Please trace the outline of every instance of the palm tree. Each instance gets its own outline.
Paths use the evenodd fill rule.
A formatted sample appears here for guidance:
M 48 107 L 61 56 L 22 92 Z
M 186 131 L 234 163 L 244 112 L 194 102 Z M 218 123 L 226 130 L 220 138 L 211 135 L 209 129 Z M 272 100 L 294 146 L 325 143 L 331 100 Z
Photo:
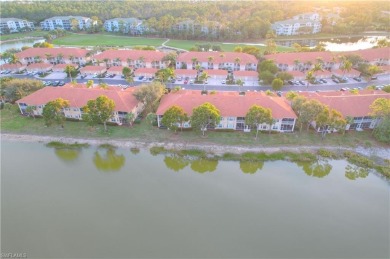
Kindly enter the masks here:
M 42 63 L 41 57 L 37 55 L 37 56 L 34 57 L 35 64 L 36 63 Z
M 198 59 L 197 58 L 193 58 L 191 59 L 192 61 L 192 68 L 195 69 L 195 67 L 198 63 Z
M 75 70 L 74 66 L 70 65 L 68 65 L 66 66 L 64 72 L 65 70 L 66 74 L 67 72 L 70 79 L 70 81 L 72 81 L 72 77 L 71 75 L 74 70 Z
M 309 70 L 306 75 L 306 78 L 305 78 L 307 81 L 307 87 L 309 87 L 310 82 L 312 82 L 315 78 L 313 74 L 313 71 L 311 70 Z
M 234 62 L 235 60 L 235 65 L 238 65 L 238 70 L 240 66 L 240 61 L 242 60 L 238 57 L 236 58 L 235 58 Z
M 140 57 L 139 58 L 139 67 L 144 67 L 145 63 L 144 65 L 145 59 L 145 58 L 146 57 L 142 56 Z
M 60 52 L 57 56 L 57 59 L 58 63 L 62 63 L 63 61 L 63 57 L 65 56 L 61 53 Z
M 133 62 L 133 59 L 129 58 L 126 59 L 128 60 L 126 60 L 128 64 L 128 67 L 131 67 Z
M 294 66 L 295 70 L 299 70 L 300 61 L 297 59 L 295 60 L 294 61 Z
M 349 60 L 345 59 L 341 65 L 340 68 L 341 71 L 343 71 L 343 78 L 344 76 L 346 71 L 349 72 L 350 72 L 352 68 L 352 64 Z
M 106 68 L 110 67 L 108 65 L 109 59 L 108 58 L 104 58 L 103 61 L 106 65 Z
M 121 59 L 120 58 L 116 58 L 114 61 L 115 63 L 119 63 L 120 66 L 121 63 Z
M 53 56 L 51 55 L 53 54 L 47 53 L 44 55 L 46 56 L 46 60 L 50 63 Z
M 241 92 L 241 88 L 244 84 L 244 81 L 240 79 L 236 80 L 236 83 L 239 87 L 239 92 Z
M 20 64 L 20 65 L 22 64 L 19 59 L 15 54 L 11 54 L 13 55 L 10 55 L 9 60 L 9 64 Z
M 213 56 L 209 56 L 208 59 L 208 66 L 209 68 L 213 68 L 213 64 L 214 58 Z
M 73 63 L 74 57 L 73 55 L 69 55 L 69 57 L 68 57 L 71 63 Z

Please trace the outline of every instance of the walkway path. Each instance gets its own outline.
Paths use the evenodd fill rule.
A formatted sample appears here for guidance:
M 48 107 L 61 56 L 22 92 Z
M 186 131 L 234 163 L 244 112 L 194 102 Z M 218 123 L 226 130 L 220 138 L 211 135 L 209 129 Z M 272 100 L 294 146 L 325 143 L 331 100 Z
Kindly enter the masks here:
M 163 42 L 161 46 L 164 48 L 166 48 L 180 51 L 187 52 L 189 51 L 187 50 L 174 47 L 168 46 L 165 44 L 167 43 L 171 40 L 169 39 L 168 39 L 164 42 Z

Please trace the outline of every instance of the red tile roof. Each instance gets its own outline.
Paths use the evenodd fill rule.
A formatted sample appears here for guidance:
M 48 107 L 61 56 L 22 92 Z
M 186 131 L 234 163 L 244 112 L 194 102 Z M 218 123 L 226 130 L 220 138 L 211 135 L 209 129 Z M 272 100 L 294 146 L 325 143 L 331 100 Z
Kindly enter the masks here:
M 28 57 L 32 57 L 39 56 L 42 58 L 46 58 L 46 54 L 51 54 L 52 56 L 53 57 L 57 57 L 58 54 L 62 54 L 64 58 L 69 58 L 69 56 L 78 57 L 85 57 L 88 52 L 88 50 L 79 48 L 30 48 L 15 54 L 20 59 Z
M 310 99 L 315 99 L 326 105 L 330 108 L 334 109 L 342 113 L 343 117 L 351 116 L 349 117 L 354 117 L 369 116 L 371 112 L 369 106 L 378 98 L 383 98 L 390 99 L 390 94 L 383 91 L 375 90 L 364 90 L 359 92 L 359 94 L 354 94 L 347 91 L 340 91 L 318 92 L 305 92 L 299 93 L 302 95 Z
M 202 71 L 208 73 L 206 74 L 210 76 L 215 75 L 222 76 L 226 76 L 228 75 L 228 71 L 226 70 L 206 70 L 206 69 Z
M 304 52 L 280 53 L 267 55 L 263 56 L 267 59 L 274 60 L 278 64 L 283 64 L 294 65 L 294 60 L 298 60 L 302 63 L 309 62 L 315 63 L 317 58 L 321 58 L 325 62 L 332 62 L 335 58 L 335 63 L 339 63 L 338 57 L 344 55 L 356 54 L 360 56 L 365 60 L 370 61 L 374 61 L 380 59 L 390 59 L 390 47 L 386 48 L 379 48 L 360 50 L 356 51 L 344 52 L 331 52 L 327 51 L 321 52 Z
M 117 73 L 122 74 L 122 69 L 123 71 L 124 66 L 113 66 L 109 68 L 108 71 L 110 73 Z
M 106 68 L 102 66 L 86 66 L 80 69 L 80 73 L 89 73 L 94 72 L 92 73 L 98 72 L 100 73 L 102 71 L 106 71 Z
M 196 76 L 197 75 L 197 71 L 195 70 L 180 69 L 176 69 L 175 71 L 175 75 L 177 76 L 190 75 Z
M 241 71 L 233 71 L 233 75 L 236 76 L 241 76 L 239 77 L 245 76 L 243 77 L 247 76 L 246 77 L 252 76 L 250 77 L 258 77 L 258 72 L 254 71 L 243 71 L 239 70 Z
M 125 90 L 121 90 L 120 88 L 116 87 L 106 90 L 99 88 L 87 88 L 80 84 L 74 87 L 70 84 L 63 87 L 46 87 L 39 90 L 26 97 L 23 98 L 17 101 L 17 103 L 25 103 L 29 105 L 43 105 L 50 101 L 54 100 L 58 98 L 62 98 L 69 101 L 71 107 L 76 107 L 80 108 L 86 105 L 89 100 L 93 100 L 102 95 L 104 95 L 111 99 L 115 102 L 115 111 L 130 111 L 140 102 L 133 96 L 134 88 L 129 88 Z
M 376 48 L 354 51 L 351 53 L 356 54 L 360 56 L 365 60 L 369 61 L 373 61 L 381 59 L 390 59 L 390 47 L 385 47 L 387 48 Z M 346 54 L 350 54 L 348 53 L 343 53 Z
M 78 67 L 78 65 L 70 64 L 56 64 L 58 65 L 53 65 L 55 66 L 51 69 L 56 70 L 65 70 L 65 69 L 68 65 L 72 66 L 76 68 Z
M 333 57 L 337 58 L 340 54 L 329 52 L 298 52 L 296 53 L 281 53 L 266 55 L 264 56 L 265 58 L 270 60 L 274 60 L 276 64 L 283 64 L 294 65 L 294 61 L 298 59 L 300 63 L 310 62 L 315 63 L 317 58 L 321 58 L 324 62 L 332 62 Z
M 132 59 L 133 61 L 138 60 L 142 57 L 143 57 L 145 62 L 159 61 L 163 60 L 162 59 L 166 54 L 162 52 L 158 51 L 138 50 L 107 50 L 103 52 L 93 56 L 93 59 L 98 60 L 103 60 L 105 59 L 114 60 L 118 58 L 123 62 L 127 62 L 127 59 Z
M 26 70 L 33 69 L 49 69 L 53 67 L 53 65 L 52 64 L 42 63 L 33 63 L 31 64 L 26 67 L 28 69 Z
M 135 75 L 146 74 L 150 74 L 154 75 L 159 69 L 153 68 L 138 68 L 134 73 Z
M 177 58 L 177 62 L 179 62 L 192 63 L 192 59 L 196 57 L 199 62 L 209 62 L 209 57 L 213 57 L 213 59 L 212 63 L 216 64 L 229 62 L 230 63 L 235 63 L 236 58 L 240 58 L 240 64 L 249 64 L 247 63 L 257 64 L 258 62 L 255 56 L 246 53 L 234 52 L 186 52 L 179 54 Z
M 12 70 L 21 69 L 26 67 L 25 65 L 17 64 L 4 64 L 0 66 L 0 69 L 3 70 Z
M 204 103 L 208 102 L 216 106 L 220 110 L 221 116 L 244 117 L 252 105 L 259 105 L 263 107 L 271 109 L 273 118 L 281 119 L 282 118 L 297 118 L 286 99 L 282 97 L 275 97 L 268 96 L 264 93 L 260 92 L 247 92 L 245 96 L 240 96 L 238 92 L 218 92 L 214 94 L 201 95 L 201 91 L 193 90 L 180 90 L 180 91 L 168 94 L 163 97 L 157 110 L 156 114 L 163 115 L 167 109 L 174 105 L 181 106 L 189 116 L 192 115 L 192 109 Z

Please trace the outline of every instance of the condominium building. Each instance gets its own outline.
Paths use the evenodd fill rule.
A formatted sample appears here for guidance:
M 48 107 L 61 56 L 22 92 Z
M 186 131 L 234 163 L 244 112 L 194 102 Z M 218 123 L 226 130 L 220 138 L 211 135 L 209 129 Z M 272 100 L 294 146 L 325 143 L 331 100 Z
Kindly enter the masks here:
M 58 29 L 71 30 L 73 26 L 74 26 L 72 21 L 76 21 L 77 22 L 76 27 L 76 29 L 80 30 L 84 30 L 90 27 L 93 23 L 91 19 L 86 17 L 78 16 L 57 16 L 46 19 L 40 23 L 42 30 L 53 30 Z
M 33 22 L 30 22 L 26 20 L 15 18 L 0 18 L 0 34 L 13 33 L 17 32 L 21 32 L 35 29 Z
M 321 32 L 322 25 L 321 22 L 321 16 L 317 13 L 302 13 L 304 14 L 299 14 L 290 19 L 282 21 L 278 21 L 272 24 L 271 27 L 277 35 L 288 35 L 311 34 L 315 34 Z
M 258 62 L 255 56 L 246 53 L 234 52 L 191 52 L 193 51 L 181 53 L 177 58 L 176 63 L 176 69 L 196 69 L 197 64 L 204 69 L 209 69 L 214 70 L 218 69 L 223 70 L 229 70 L 236 71 L 240 70 L 245 71 L 256 71 Z
M 176 92 L 172 92 L 162 97 L 161 101 L 156 113 L 159 127 L 164 127 L 161 121 L 166 111 L 174 105 L 181 107 L 186 113 L 191 117 L 193 109 L 205 103 L 210 103 L 216 107 L 220 112 L 221 117 L 220 122 L 216 125 L 210 125 L 208 129 L 222 130 L 226 129 L 235 130 L 241 130 L 247 132 L 251 131 L 251 126 L 245 124 L 245 117 L 250 108 L 254 105 L 258 105 L 267 108 L 271 109 L 272 113 L 273 121 L 270 125 L 265 123 L 258 126 L 259 130 L 268 130 L 280 132 L 293 132 L 297 117 L 286 99 L 282 97 L 269 96 L 262 92 L 248 92 L 244 95 L 241 95 L 237 92 L 217 92 L 213 94 L 204 95 L 201 91 L 193 90 L 181 90 Z M 184 123 L 179 127 L 187 128 L 191 128 L 190 120 Z
M 133 35 L 140 35 L 144 34 L 145 31 L 147 31 L 147 27 L 143 22 L 143 21 L 136 18 L 113 18 L 115 19 L 110 19 L 105 21 L 104 23 L 104 27 L 106 31 L 111 32 L 117 32 L 119 31 Z
M 79 84 L 75 86 L 71 84 L 68 84 L 62 87 L 45 87 L 21 99 L 16 102 L 18 105 L 21 113 L 25 115 L 27 106 L 35 106 L 34 115 L 41 116 L 45 105 L 49 102 L 59 98 L 69 101 L 70 105 L 69 107 L 63 110 L 65 117 L 69 119 L 73 119 L 82 120 L 83 108 L 89 100 L 93 100 L 100 96 L 106 96 L 115 102 L 115 109 L 109 122 L 114 123 L 119 125 L 123 124 L 126 119 L 126 115 L 130 112 L 134 114 L 134 120 L 143 110 L 144 104 L 136 99 L 132 93 L 136 90 L 133 88 L 129 88 L 125 90 L 117 87 L 109 87 L 108 89 L 94 88 L 87 88 L 84 84 Z

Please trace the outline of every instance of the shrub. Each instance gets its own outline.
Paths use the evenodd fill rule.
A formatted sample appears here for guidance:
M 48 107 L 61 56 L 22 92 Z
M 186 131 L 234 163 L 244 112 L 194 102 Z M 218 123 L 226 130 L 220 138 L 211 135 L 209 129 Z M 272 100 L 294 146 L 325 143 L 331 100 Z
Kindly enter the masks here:
M 344 155 L 350 163 L 363 167 L 372 168 L 374 167 L 374 162 L 371 160 L 363 156 L 353 152 L 349 151 L 345 151 L 344 154 Z
M 150 151 L 150 155 L 151 153 L 154 157 L 155 156 L 159 154 L 164 153 L 167 151 L 164 147 L 157 146 L 153 146 L 155 147 L 151 147 L 149 151 Z

